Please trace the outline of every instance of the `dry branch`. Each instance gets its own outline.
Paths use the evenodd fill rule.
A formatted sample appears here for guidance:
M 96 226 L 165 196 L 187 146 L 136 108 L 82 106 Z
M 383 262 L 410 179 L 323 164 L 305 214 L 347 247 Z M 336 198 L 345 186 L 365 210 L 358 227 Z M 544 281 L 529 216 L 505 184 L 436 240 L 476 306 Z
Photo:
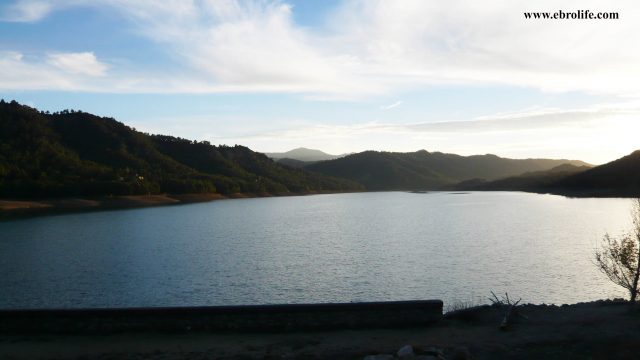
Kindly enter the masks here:
M 511 314 L 516 314 L 521 316 L 526 319 L 526 317 L 518 313 L 516 308 L 521 301 L 521 298 L 514 302 L 509 298 L 508 293 L 504 293 L 506 294 L 500 298 L 492 291 L 491 292 L 492 297 L 489 297 L 489 299 L 493 305 L 498 306 L 507 306 L 507 310 L 500 325 L 500 330 L 506 330 L 509 325 L 511 318 Z

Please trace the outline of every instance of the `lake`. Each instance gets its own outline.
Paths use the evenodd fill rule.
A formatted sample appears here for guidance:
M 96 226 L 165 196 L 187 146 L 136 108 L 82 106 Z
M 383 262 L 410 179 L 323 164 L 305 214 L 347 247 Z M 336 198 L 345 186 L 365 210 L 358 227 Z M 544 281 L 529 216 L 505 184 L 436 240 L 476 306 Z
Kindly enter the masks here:
M 629 199 L 572 199 L 559 196 L 511 192 L 435 193 L 374 192 L 364 193 L 226 200 L 186 205 L 59 215 L 1 221 L 0 231 L 0 308 L 54 308 L 176 306 L 441 299 L 447 304 L 457 301 L 485 302 L 491 291 L 522 299 L 523 303 L 571 303 L 627 295 L 598 272 L 592 262 L 594 248 L 606 232 L 617 235 L 630 228 Z

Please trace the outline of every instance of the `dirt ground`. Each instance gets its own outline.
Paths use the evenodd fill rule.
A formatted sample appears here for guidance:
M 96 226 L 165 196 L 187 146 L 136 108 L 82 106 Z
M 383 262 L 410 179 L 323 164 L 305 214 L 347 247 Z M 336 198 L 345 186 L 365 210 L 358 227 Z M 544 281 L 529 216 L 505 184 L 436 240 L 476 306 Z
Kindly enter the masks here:
M 363 359 L 366 355 L 383 354 L 394 354 L 404 345 L 412 345 L 417 355 L 440 352 L 441 359 L 640 359 L 640 308 L 623 302 L 602 301 L 568 306 L 521 305 L 506 331 L 499 328 L 506 308 L 485 306 L 452 313 L 436 324 L 418 328 L 346 330 L 299 333 L 234 333 L 230 334 L 202 333 L 167 334 L 141 333 L 128 333 L 99 336 L 72 336 L 52 335 L 30 336 L 0 335 L 0 359 Z

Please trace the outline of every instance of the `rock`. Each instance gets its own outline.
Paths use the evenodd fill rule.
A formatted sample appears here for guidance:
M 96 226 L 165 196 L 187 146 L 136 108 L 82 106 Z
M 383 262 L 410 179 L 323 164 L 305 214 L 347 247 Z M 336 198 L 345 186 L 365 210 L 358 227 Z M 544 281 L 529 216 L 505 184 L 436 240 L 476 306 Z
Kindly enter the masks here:
M 453 350 L 453 355 L 452 353 L 451 359 L 456 360 L 467 360 L 472 359 L 471 353 L 469 351 L 467 347 L 458 347 Z
M 393 360 L 394 358 L 394 356 L 393 355 L 385 354 L 379 354 L 377 355 L 369 355 L 364 357 L 364 360 Z
M 409 358 L 414 356 L 414 351 L 412 346 L 410 345 L 405 345 L 398 350 L 397 355 L 399 358 L 404 359 Z

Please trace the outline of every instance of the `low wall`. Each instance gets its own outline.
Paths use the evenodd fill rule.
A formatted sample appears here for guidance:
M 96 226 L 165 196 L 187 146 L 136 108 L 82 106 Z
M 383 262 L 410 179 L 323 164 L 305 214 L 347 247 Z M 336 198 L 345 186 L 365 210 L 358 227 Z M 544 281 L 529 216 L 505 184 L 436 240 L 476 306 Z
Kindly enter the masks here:
M 43 334 L 47 333 L 68 334 L 98 334 L 137 331 L 172 332 L 206 331 L 210 332 L 229 331 L 285 331 L 388 327 L 404 327 L 424 325 L 441 319 L 443 304 L 441 300 L 414 301 L 307 304 L 197 307 L 153 308 L 103 309 L 27 310 L 0 310 L 0 334 Z

